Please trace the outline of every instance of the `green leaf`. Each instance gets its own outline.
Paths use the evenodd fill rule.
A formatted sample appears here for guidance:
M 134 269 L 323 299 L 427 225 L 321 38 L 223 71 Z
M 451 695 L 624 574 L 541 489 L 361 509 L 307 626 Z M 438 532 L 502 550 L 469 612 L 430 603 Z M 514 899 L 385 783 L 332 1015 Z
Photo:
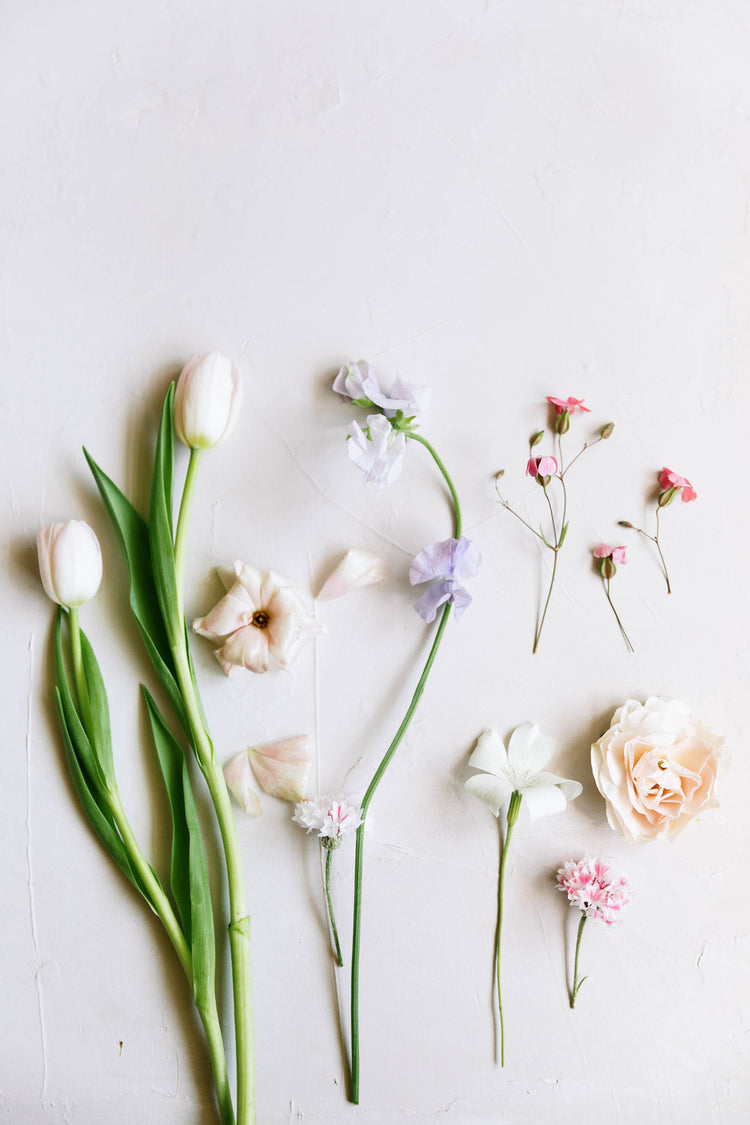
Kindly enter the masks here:
M 130 605 L 152 664 L 164 687 L 183 727 L 188 728 L 181 694 L 177 686 L 170 647 L 162 618 L 152 569 L 148 525 L 110 478 L 100 468 L 84 447 L 84 453 L 120 543 L 121 552 L 127 568 L 130 587 Z
M 547 540 L 540 525 L 540 535 L 544 543 L 550 550 L 554 550 L 554 548 Z
M 563 527 L 561 533 L 558 545 L 559 548 L 563 545 L 567 532 L 569 525 L 567 521 Z
M 172 487 L 174 452 L 173 406 L 174 384 L 171 384 L 164 403 L 157 442 L 152 483 L 149 520 L 149 541 L 152 571 L 162 618 L 171 645 L 177 644 L 183 629 L 178 600 L 174 553 L 172 514 Z
M 109 854 L 126 877 L 140 892 L 144 893 L 131 867 L 127 852 L 108 811 L 102 803 L 101 796 L 92 789 L 89 780 L 81 767 L 67 721 L 62 701 L 60 689 L 56 687 L 56 702 L 67 762 L 74 788 L 85 813 L 94 831 Z
M 76 754 L 76 758 L 89 786 L 96 795 L 106 803 L 108 780 L 82 721 L 70 686 L 62 648 L 62 626 L 63 610 L 59 608 L 57 614 L 54 637 L 57 684 L 61 707 L 66 727 Z
M 100 669 L 92 648 L 84 632 L 80 630 L 83 672 L 88 690 L 91 719 L 94 729 L 88 733 L 106 786 L 114 788 L 115 783 L 108 701 L 106 691 Z
M 191 949 L 196 1001 L 199 1007 L 215 995 L 215 944 L 214 921 L 207 864 L 199 822 L 185 757 L 148 690 L 142 684 L 142 691 L 147 707 L 156 749 L 169 800 L 173 826 L 171 884 L 185 935 Z

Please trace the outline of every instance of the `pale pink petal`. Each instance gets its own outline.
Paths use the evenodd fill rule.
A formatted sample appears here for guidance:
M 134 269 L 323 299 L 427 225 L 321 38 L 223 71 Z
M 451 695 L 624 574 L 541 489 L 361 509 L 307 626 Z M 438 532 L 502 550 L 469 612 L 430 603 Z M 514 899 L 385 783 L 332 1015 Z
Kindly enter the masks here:
M 262 673 L 279 667 L 278 662 L 269 651 L 269 630 L 257 628 L 251 624 L 230 635 L 215 655 L 226 671 L 225 665 L 233 665 L 243 667 L 252 672 Z
M 614 549 L 607 544 L 603 543 L 593 549 L 592 555 L 596 558 L 606 558 L 611 556 Z
M 224 776 L 227 787 L 232 795 L 245 812 L 254 816 L 260 816 L 262 811 L 260 799 L 252 784 L 252 773 L 247 751 L 243 751 L 228 762 L 223 769 Z
M 194 620 L 192 629 L 198 634 L 218 643 L 235 631 L 248 625 L 256 608 L 246 590 L 240 583 L 236 582 L 228 592 L 205 617 Z
M 625 546 L 618 546 L 613 548 L 612 549 L 612 555 L 611 555 L 613 562 L 617 565 L 627 564 L 627 554 Z
M 307 786 L 313 762 L 313 753 L 309 737 L 305 735 L 249 749 L 248 754 L 252 768 L 258 783 L 265 792 L 272 796 L 295 803 L 305 798 Z
M 325 581 L 317 596 L 317 600 L 330 600 L 338 598 L 358 589 L 382 582 L 386 576 L 386 566 L 384 560 L 376 554 L 352 547 L 343 557 Z

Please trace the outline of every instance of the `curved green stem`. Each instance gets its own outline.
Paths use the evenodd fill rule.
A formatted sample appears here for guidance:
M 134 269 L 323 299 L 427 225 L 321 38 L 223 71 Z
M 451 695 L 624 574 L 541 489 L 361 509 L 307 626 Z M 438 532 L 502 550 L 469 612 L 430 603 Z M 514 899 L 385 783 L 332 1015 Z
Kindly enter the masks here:
M 460 538 L 462 530 L 462 520 L 461 509 L 457 493 L 453 482 L 442 460 L 430 442 L 418 433 L 409 433 L 408 437 L 424 446 L 430 454 L 444 479 L 448 488 L 451 498 L 454 512 L 455 538 Z
M 660 526 L 659 525 L 660 509 L 657 504 L 656 515 L 656 535 L 653 539 L 657 549 L 661 562 L 666 583 L 668 595 L 672 593 L 668 569 L 666 563 L 659 541 Z
M 533 649 L 533 653 L 536 653 L 539 644 L 551 597 L 554 585 L 557 565 L 559 548 L 555 547 L 553 550 L 554 557 L 551 578 L 545 603 L 541 617 L 535 633 Z
M 177 681 L 183 698 L 196 759 L 206 780 L 218 823 L 225 856 L 230 910 L 229 930 L 235 1027 L 237 1082 L 237 1125 L 254 1125 L 256 1112 L 254 1048 L 251 987 L 250 946 L 250 920 L 247 913 L 243 872 L 236 824 L 221 766 L 216 759 L 212 742 L 204 724 L 189 657 L 183 618 L 175 632 L 172 647 Z M 192 450 L 180 508 L 175 538 L 175 572 L 179 606 L 183 607 L 184 569 L 187 529 L 200 451 Z
M 449 601 L 443 608 L 438 627 L 423 670 L 402 722 L 378 767 L 367 789 L 361 805 L 361 822 L 356 835 L 351 970 L 351 1044 L 350 1101 L 359 1105 L 360 1069 L 359 1004 L 359 983 L 365 822 L 369 806 L 387 768 L 407 730 L 424 690 L 426 682 L 440 646 L 450 614 L 451 606 Z M 443 462 L 430 442 L 419 434 L 409 432 L 408 437 L 424 446 L 433 459 L 447 486 L 452 500 L 454 516 L 454 535 L 456 539 L 460 538 L 462 529 L 461 509 L 454 483 Z
M 570 1009 L 575 1008 L 576 1001 L 579 990 L 586 978 L 579 979 L 579 955 L 583 931 L 587 918 L 586 914 L 582 913 L 579 923 L 576 942 L 574 966 L 574 977 L 573 986 L 569 997 Z
M 506 831 L 502 847 L 500 863 L 498 887 L 498 911 L 495 968 L 500 1030 L 501 1054 L 501 1067 L 505 1065 L 505 1037 L 501 982 L 501 944 L 503 913 L 505 871 L 509 845 L 514 826 L 518 818 L 522 797 L 522 793 L 516 790 L 511 795 L 507 814 Z
M 616 620 L 623 638 L 629 651 L 634 652 L 634 648 L 616 610 L 610 594 L 610 579 L 603 578 L 605 593 L 608 601 Z
M 325 870 L 325 893 L 327 905 L 336 962 L 339 967 L 343 967 L 343 961 L 337 929 L 330 887 L 330 879 L 332 858 L 334 849 L 326 847 Z

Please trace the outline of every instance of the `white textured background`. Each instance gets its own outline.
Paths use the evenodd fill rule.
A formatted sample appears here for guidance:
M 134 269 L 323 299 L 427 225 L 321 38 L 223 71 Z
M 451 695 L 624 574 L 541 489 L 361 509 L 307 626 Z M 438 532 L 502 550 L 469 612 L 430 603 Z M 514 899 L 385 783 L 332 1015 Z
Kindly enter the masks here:
M 205 612 L 217 591 L 211 568 L 239 557 L 281 570 L 309 591 L 338 552 L 355 543 L 384 553 L 392 569 L 386 586 L 318 609 L 328 631 L 287 674 L 226 682 L 202 643 L 195 648 L 207 714 L 226 757 L 252 742 L 308 731 L 317 738 L 320 784 L 360 793 L 398 723 L 429 641 L 405 578 L 410 554 L 450 532 L 448 509 L 424 453 L 414 446 L 400 482 L 383 494 L 366 489 L 343 449 L 350 412 L 327 388 L 340 361 L 362 355 L 436 391 L 425 427 L 454 473 L 484 564 L 470 612 L 450 630 L 423 705 L 374 803 L 367 855 L 362 1014 L 364 1099 L 358 1111 L 345 1102 L 334 983 L 322 924 L 316 848 L 270 800 L 262 821 L 240 823 L 253 921 L 260 1123 L 345 1123 L 739 1123 L 749 1119 L 748 701 L 746 439 L 750 345 L 748 266 L 750 195 L 750 8 L 744 0 L 497 0 L 127 3 L 11 1 L 2 6 L 0 196 L 4 701 L 0 834 L 2 863 L 0 1120 L 16 1123 L 148 1125 L 211 1121 L 210 1079 L 197 1026 L 162 931 L 103 854 L 74 802 L 48 700 L 50 609 L 38 585 L 32 544 L 39 520 L 86 517 L 104 541 L 106 585 L 83 616 L 110 685 L 120 785 L 133 822 L 162 872 L 169 858 L 164 805 L 136 697 L 146 664 L 125 608 L 123 569 L 79 450 L 82 442 L 142 505 L 156 410 L 170 378 L 191 352 L 219 348 L 236 356 L 246 376 L 246 405 L 233 439 L 203 460 L 193 523 L 188 612 Z M 587 768 L 588 746 L 626 696 L 678 695 L 726 738 L 732 759 L 713 810 L 672 845 L 628 847 L 610 831 Z M 505 989 L 509 1065 L 493 1064 L 490 994 L 498 844 L 495 820 L 461 789 L 468 747 L 486 724 L 504 732 L 530 718 L 558 740 L 557 770 L 584 781 L 584 794 L 566 815 L 517 827 L 509 870 Z M 540 654 L 529 652 L 542 568 L 532 541 L 495 503 L 491 474 L 504 465 L 508 495 L 533 513 L 534 491 L 522 477 L 527 434 L 544 422 L 544 394 L 586 396 L 592 427 L 613 419 L 617 432 L 572 474 L 572 526 Z M 654 473 L 666 463 L 695 482 L 699 502 L 670 508 L 662 522 L 676 590 L 670 600 L 645 545 L 616 580 L 615 595 L 638 651 L 625 653 L 587 554 L 624 516 L 641 523 Z M 637 897 L 619 928 L 587 927 L 583 959 L 590 977 L 572 1014 L 565 997 L 566 908 L 551 879 L 563 859 L 601 852 L 629 874 Z M 336 899 L 348 934 L 351 851 L 337 855 Z

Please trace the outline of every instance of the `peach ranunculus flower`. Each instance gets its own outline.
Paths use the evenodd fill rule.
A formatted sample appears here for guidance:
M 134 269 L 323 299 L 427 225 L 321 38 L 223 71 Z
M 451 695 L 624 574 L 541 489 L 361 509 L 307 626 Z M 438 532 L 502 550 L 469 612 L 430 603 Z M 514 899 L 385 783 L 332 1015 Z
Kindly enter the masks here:
M 234 566 L 236 581 L 208 615 L 193 622 L 193 630 L 218 645 L 215 655 L 227 676 L 235 665 L 257 673 L 286 668 L 307 641 L 322 631 L 291 582 L 272 571 L 268 571 L 237 561 Z
M 723 738 L 712 732 L 693 716 L 682 702 L 649 697 L 645 704 L 630 699 L 614 712 L 610 728 L 591 748 L 592 769 L 596 785 L 606 802 L 607 819 L 611 827 L 632 841 L 676 837 L 696 814 L 717 804 L 714 793 Z

